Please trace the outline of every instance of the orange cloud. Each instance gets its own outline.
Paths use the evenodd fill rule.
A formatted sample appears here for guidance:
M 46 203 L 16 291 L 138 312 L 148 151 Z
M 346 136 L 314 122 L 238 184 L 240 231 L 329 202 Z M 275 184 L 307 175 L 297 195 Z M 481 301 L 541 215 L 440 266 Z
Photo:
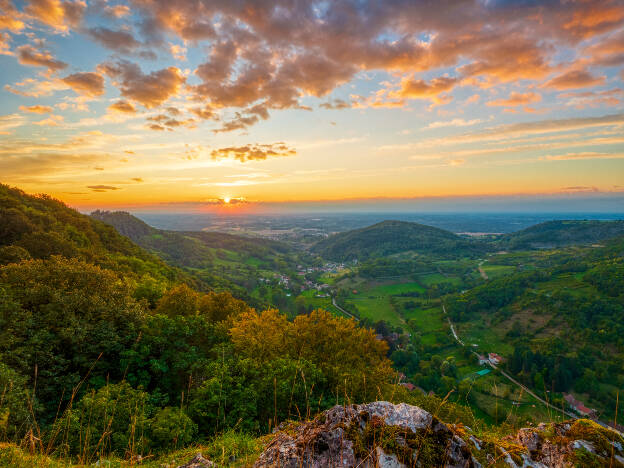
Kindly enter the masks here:
M 101 96 L 104 92 L 104 78 L 99 74 L 92 72 L 84 72 L 82 73 L 76 73 L 68 76 L 62 79 L 63 82 L 70 87 L 77 93 L 89 96 Z
M 49 53 L 40 51 L 31 45 L 22 45 L 16 49 L 18 60 L 20 64 L 33 66 L 44 67 L 53 72 L 61 70 L 67 67 L 67 63 L 57 60 Z
M 147 120 L 151 122 L 155 122 L 155 124 L 151 124 L 147 127 L 153 130 L 162 130 L 166 129 L 171 130 L 178 127 L 184 126 L 188 128 L 196 128 L 196 123 L 194 119 L 185 119 L 183 120 L 175 118 L 165 114 L 160 114 L 158 115 L 149 117 Z M 175 111 L 173 115 L 178 115 Z
M 0 30 L 8 30 L 12 32 L 21 32 L 24 28 L 26 19 L 22 12 L 18 11 L 10 0 L 2 0 L 0 3 Z
M 522 93 L 516 92 L 512 92 L 508 99 L 500 99 L 488 102 L 487 105 L 490 106 L 508 106 L 513 107 L 526 105 L 532 103 L 540 102 L 542 98 L 540 94 L 532 92 Z
M 125 61 L 120 61 L 115 64 L 107 63 L 100 65 L 98 68 L 101 72 L 113 78 L 120 80 L 118 84 L 122 95 L 127 98 L 138 102 L 148 108 L 156 107 L 178 93 L 182 85 L 185 83 L 186 79 L 180 70 L 175 67 L 170 67 L 153 72 L 149 74 L 143 74 L 139 66 L 135 64 Z
M 129 102 L 125 100 L 120 100 L 110 105 L 108 108 L 109 109 L 116 112 L 125 113 L 136 113 L 136 108 Z
M 438 96 L 440 93 L 451 90 L 459 81 L 457 78 L 439 77 L 440 78 L 435 78 L 428 83 L 423 80 L 415 80 L 408 78 L 403 78 L 401 81 L 401 87 L 399 91 L 390 93 L 390 97 L 396 98 L 419 99 L 427 98 L 428 99 Z
M 92 190 L 93 191 L 98 192 L 102 192 L 118 190 L 120 189 L 117 187 L 106 185 L 92 185 L 86 187 Z
M 55 29 L 62 31 L 66 31 L 71 27 L 77 27 L 82 20 L 86 6 L 86 2 L 79 0 L 62 2 L 58 0 L 30 0 L 24 11 L 37 20 Z
M 89 36 L 104 47 L 121 53 L 128 54 L 135 50 L 140 46 L 140 42 L 137 41 L 131 33 L 121 30 L 113 30 L 103 27 L 96 27 L 88 30 Z
M 601 91 L 595 91 L 573 92 L 563 93 L 558 96 L 561 99 L 565 100 L 566 104 L 571 105 L 579 109 L 582 109 L 586 107 L 611 106 L 616 106 L 621 105 L 624 101 L 624 89 L 618 88 L 613 88 L 613 89 Z
M 19 109 L 24 112 L 34 113 L 39 114 L 51 113 L 53 109 L 53 108 L 49 106 L 38 105 L 34 105 L 32 106 L 20 106 Z
M 289 156 L 296 154 L 296 151 L 285 144 L 281 142 L 277 143 L 269 144 L 251 144 L 235 147 L 227 147 L 216 149 L 211 152 L 211 157 L 214 159 L 233 158 L 241 162 L 256 160 L 264 160 L 270 157 Z
M 579 88 L 595 86 L 603 84 L 606 79 L 604 76 L 595 76 L 586 70 L 571 70 L 555 77 L 543 85 L 543 87 L 552 88 L 560 90 Z
M 624 16 L 624 5 L 618 2 L 605 1 L 603 2 L 578 2 L 571 10 L 571 18 L 563 25 L 563 29 L 578 39 L 585 39 L 614 29 L 621 26 Z

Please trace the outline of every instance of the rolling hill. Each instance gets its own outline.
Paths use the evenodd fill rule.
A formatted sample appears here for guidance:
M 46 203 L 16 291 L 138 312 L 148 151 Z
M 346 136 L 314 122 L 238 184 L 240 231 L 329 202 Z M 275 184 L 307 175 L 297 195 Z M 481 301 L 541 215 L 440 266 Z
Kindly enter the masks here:
M 233 252 L 266 261 L 275 256 L 292 253 L 292 248 L 286 244 L 271 240 L 247 237 L 215 232 L 199 231 L 176 231 L 162 230 L 154 228 L 127 212 L 96 211 L 91 213 L 91 217 L 113 226 L 117 231 L 139 245 L 155 253 L 164 259 L 179 266 L 195 268 L 205 268 L 213 265 L 220 255 L 227 251 Z
M 199 231 L 177 231 L 161 230 L 151 227 L 141 220 L 126 212 L 94 211 L 90 217 L 108 224 L 140 246 L 171 264 L 184 269 L 210 287 L 219 291 L 229 291 L 236 297 L 244 300 L 254 307 L 262 308 L 268 306 L 266 302 L 250 293 L 258 287 L 259 278 L 274 277 L 277 272 L 293 277 L 296 266 L 300 260 L 301 253 L 287 244 L 266 239 L 247 237 L 215 232 Z
M 484 250 L 484 245 L 476 241 L 466 239 L 448 231 L 433 227 L 415 223 L 398 221 L 385 221 L 371 226 L 333 235 L 319 242 L 313 246 L 312 251 L 327 259 L 344 261 L 357 259 L 362 260 L 375 257 L 380 257 L 408 251 L 414 251 L 418 253 L 445 256 L 452 256 L 477 254 Z
M 624 221 L 620 220 L 612 221 L 582 220 L 557 220 L 538 224 L 516 232 L 505 235 L 498 239 L 498 243 L 502 248 L 513 249 L 554 248 L 570 245 L 593 244 L 624 234 Z

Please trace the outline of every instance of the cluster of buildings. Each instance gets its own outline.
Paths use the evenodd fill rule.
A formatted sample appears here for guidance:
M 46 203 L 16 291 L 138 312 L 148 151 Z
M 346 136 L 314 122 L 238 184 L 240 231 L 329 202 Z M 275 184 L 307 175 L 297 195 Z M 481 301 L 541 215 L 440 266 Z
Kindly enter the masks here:
M 300 277 L 310 273 L 320 272 L 323 273 L 337 273 L 345 269 L 346 265 L 342 263 L 329 262 L 319 267 L 305 267 L 301 265 L 297 265 L 297 273 Z
M 568 404 L 570 408 L 580 415 L 584 417 L 592 418 L 593 419 L 597 417 L 597 412 L 593 409 L 588 408 L 580 401 L 575 399 L 573 395 L 569 394 L 564 394 L 564 399 Z
M 478 357 L 479 361 L 479 365 L 484 365 L 491 364 L 495 366 L 505 361 L 505 358 L 495 353 L 488 353 L 488 356 L 479 354 Z

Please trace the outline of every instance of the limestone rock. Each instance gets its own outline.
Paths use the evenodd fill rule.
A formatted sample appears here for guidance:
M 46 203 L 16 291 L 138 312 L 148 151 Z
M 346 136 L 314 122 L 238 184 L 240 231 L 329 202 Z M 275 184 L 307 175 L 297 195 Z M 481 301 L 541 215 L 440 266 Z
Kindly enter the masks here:
M 211 461 L 203 457 L 201 453 L 199 453 L 191 460 L 186 464 L 178 466 L 177 468 L 212 468 L 216 465 Z
M 375 402 L 361 405 L 336 406 L 326 411 L 310 422 L 303 423 L 291 429 L 286 428 L 276 433 L 273 440 L 254 464 L 256 468 L 278 466 L 285 468 L 305 467 L 309 468 L 334 467 L 368 467 L 401 468 L 409 466 L 430 466 L 466 468 L 478 466 L 465 442 L 446 425 L 421 408 L 402 403 L 397 405 L 387 402 Z

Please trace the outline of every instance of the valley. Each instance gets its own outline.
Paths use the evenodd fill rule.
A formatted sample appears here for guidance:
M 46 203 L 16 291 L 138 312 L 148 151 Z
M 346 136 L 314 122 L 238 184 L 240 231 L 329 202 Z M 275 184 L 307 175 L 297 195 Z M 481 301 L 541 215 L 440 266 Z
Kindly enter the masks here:
M 60 457 L 83 461 L 125 452 L 138 420 L 146 435 L 133 450 L 160 456 L 198 440 L 249 445 L 250 449 L 231 449 L 242 456 L 264 445 L 258 437 L 284 421 L 306 419 L 339 403 L 384 400 L 413 404 L 477 431 L 478 436 L 500 439 L 492 434 L 546 422 L 555 423 L 574 418 L 589 418 L 603 426 L 615 426 L 624 416 L 618 395 L 624 384 L 624 299 L 624 224 L 616 221 L 580 221 L 550 222 L 507 234 L 465 235 L 406 221 L 387 221 L 305 242 L 277 240 L 222 232 L 156 229 L 129 213 L 97 211 L 86 217 L 55 200 L 0 185 L 0 385 L 10 389 L 8 400 L 0 400 L 6 440 L 15 441 L 41 431 L 52 448 L 59 433 L 68 441 L 53 450 L 66 450 Z M 112 438 L 103 449 L 89 434 L 109 434 L 104 424 L 112 407 L 119 407 Z M 80 418 L 86 411 L 96 415 L 91 423 Z
M 546 223 L 508 234 L 472 236 L 458 235 L 408 222 L 383 222 L 369 227 L 327 237 L 315 244 L 299 243 L 292 237 L 286 242 L 214 232 L 160 231 L 186 242 L 203 239 L 204 245 L 222 245 L 220 249 L 209 247 L 207 265 L 189 265 L 190 260 L 176 263 L 202 280 L 214 275 L 233 284 L 219 286 L 240 292 L 238 297 L 259 308 L 276 307 L 293 317 L 317 309 L 324 309 L 338 316 L 355 318 L 360 326 L 370 327 L 390 346 L 389 354 L 405 385 L 443 396 L 450 392 L 450 398 L 471 408 L 482 418 L 494 424 L 559 420 L 571 410 L 563 398 L 575 386 L 570 383 L 584 376 L 569 377 L 565 385 L 541 369 L 535 370 L 511 363 L 522 352 L 537 350 L 556 340 L 564 348 L 555 360 L 575 359 L 577 368 L 586 360 L 610 367 L 622 357 L 621 349 L 610 355 L 603 355 L 594 349 L 580 362 L 575 349 L 564 350 L 573 331 L 568 323 L 570 319 L 556 303 L 544 304 L 544 299 L 555 296 L 583 298 L 593 304 L 599 300 L 613 301 L 613 296 L 603 294 L 585 278 L 588 273 L 610 262 L 611 252 L 621 244 L 595 244 L 623 234 L 623 222 L 570 221 Z M 513 300 L 476 307 L 469 320 L 460 316 L 454 304 L 473 291 L 495 289 L 501 283 L 524 277 L 532 272 L 549 272 L 524 287 Z M 607 376 L 603 382 L 588 389 L 582 385 L 574 393 L 606 421 L 614 420 L 618 385 L 611 385 Z M 502 367 L 524 383 L 513 384 L 503 370 L 479 363 L 479 356 L 495 353 L 503 357 Z M 144 239 L 134 239 L 141 245 L 159 254 L 158 245 Z M 282 218 L 282 228 L 288 228 L 287 220 Z M 612 343 L 618 348 L 618 338 L 614 336 Z M 553 245 L 545 247 L 547 237 Z

